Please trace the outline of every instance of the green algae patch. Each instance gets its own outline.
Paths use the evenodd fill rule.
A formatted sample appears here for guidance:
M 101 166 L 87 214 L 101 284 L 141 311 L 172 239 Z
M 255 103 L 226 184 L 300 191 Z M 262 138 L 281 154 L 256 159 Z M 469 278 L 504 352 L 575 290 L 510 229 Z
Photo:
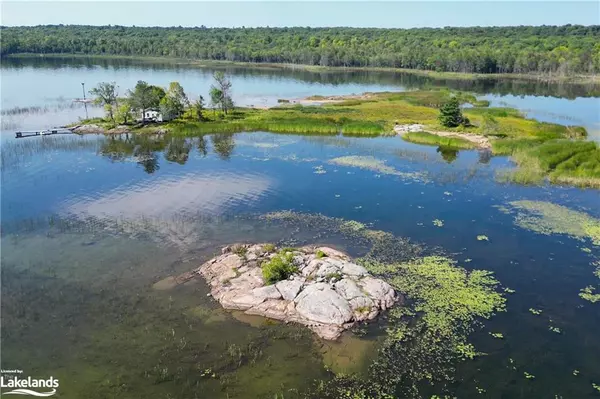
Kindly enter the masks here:
M 389 323 L 384 341 L 366 379 L 348 375 L 338 375 L 331 381 L 319 385 L 316 398 L 338 398 L 343 397 L 368 398 L 422 397 L 421 387 L 441 381 L 452 381 L 454 368 L 457 362 L 473 358 L 479 354 L 468 340 L 468 336 L 480 322 L 481 318 L 486 319 L 505 308 L 505 298 L 496 290 L 499 284 L 490 272 L 479 270 L 468 271 L 460 267 L 451 259 L 441 256 L 429 256 L 398 263 L 380 263 L 376 257 L 368 256 L 361 262 L 373 274 L 387 279 L 397 291 L 403 293 L 408 301 L 407 305 L 393 308 L 389 313 Z
M 424 256 L 424 248 L 403 237 L 398 237 L 388 232 L 376 230 L 361 222 L 330 217 L 318 214 L 308 214 L 289 211 L 280 211 L 262 215 L 263 219 L 270 222 L 281 223 L 292 229 L 307 227 L 332 234 L 339 233 L 360 246 L 364 244 L 366 254 L 357 261 L 376 277 L 384 279 L 404 296 L 403 304 L 392 308 L 386 314 L 382 328 L 385 333 L 373 354 L 374 359 L 365 374 L 346 374 L 353 371 L 335 367 L 336 374 L 332 380 L 318 382 L 310 396 L 323 399 L 344 397 L 369 398 L 423 397 L 422 386 L 453 380 L 456 366 L 459 362 L 474 358 L 480 354 L 469 339 L 470 333 L 482 326 L 482 321 L 505 309 L 505 294 L 491 272 L 480 270 L 467 271 L 450 258 L 439 255 Z M 326 363 L 331 364 L 331 359 L 325 359 Z
M 465 335 L 460 334 L 454 334 L 466 328 L 479 317 L 488 318 L 496 312 L 505 310 L 505 297 L 495 289 L 499 284 L 491 272 L 480 270 L 468 271 L 458 266 L 454 260 L 440 256 L 429 256 L 404 263 L 387 265 L 365 262 L 367 269 L 376 275 L 387 276 L 392 285 L 414 302 L 414 310 L 422 315 L 421 318 L 429 329 L 433 330 L 442 335 L 454 336 L 458 348 L 463 347 Z
M 595 293 L 596 289 L 592 286 L 588 286 L 580 290 L 579 296 L 583 299 L 592 303 L 600 302 L 600 293 Z
M 371 156 L 344 156 L 329 160 L 329 163 L 335 165 L 348 167 L 352 167 L 375 172 L 379 174 L 392 175 L 399 176 L 403 178 L 412 179 L 421 181 L 425 180 L 425 176 L 423 173 L 413 172 L 401 172 L 388 165 L 384 161 Z
M 523 200 L 508 203 L 512 207 L 512 211 L 516 211 L 515 224 L 520 227 L 537 233 L 546 235 L 557 234 L 564 234 L 580 240 L 589 239 L 593 245 L 600 246 L 600 220 L 595 218 L 588 214 L 583 212 L 573 210 L 566 207 L 548 202 L 540 201 L 536 201 Z M 501 211 L 510 213 L 511 209 L 505 208 Z

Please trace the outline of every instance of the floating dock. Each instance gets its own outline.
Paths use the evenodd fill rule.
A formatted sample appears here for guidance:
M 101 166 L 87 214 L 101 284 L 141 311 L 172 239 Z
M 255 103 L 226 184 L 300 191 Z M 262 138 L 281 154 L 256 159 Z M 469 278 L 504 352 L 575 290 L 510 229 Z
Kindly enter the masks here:
M 28 137 L 41 136 L 61 134 L 73 134 L 73 129 L 76 127 L 68 128 L 61 127 L 59 128 L 54 128 L 41 130 L 23 131 L 19 131 L 15 133 L 15 138 L 24 138 Z

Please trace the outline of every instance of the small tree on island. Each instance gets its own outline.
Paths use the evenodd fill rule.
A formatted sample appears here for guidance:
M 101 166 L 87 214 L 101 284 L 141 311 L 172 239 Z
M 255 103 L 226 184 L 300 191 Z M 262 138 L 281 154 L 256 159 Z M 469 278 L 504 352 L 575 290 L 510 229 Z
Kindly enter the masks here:
M 457 127 L 461 125 L 465 126 L 469 124 L 468 118 L 464 117 L 461 111 L 459 102 L 456 97 L 452 97 L 448 102 L 444 103 L 440 109 L 440 114 L 438 118 L 441 124 L 446 127 Z
M 205 107 L 204 102 L 204 97 L 200 95 L 197 101 L 193 104 L 193 108 L 196 114 L 198 121 L 203 121 L 204 117 L 203 112 Z
M 182 86 L 177 82 L 171 82 L 165 96 L 160 100 L 160 110 L 164 120 L 169 120 L 180 117 L 184 112 L 186 106 L 189 106 L 189 101 Z
M 214 73 L 213 77 L 215 80 L 215 84 L 211 85 L 210 93 L 211 103 L 214 106 L 219 106 L 225 115 L 227 111 L 233 108 L 234 104 L 231 95 L 231 82 L 222 71 L 218 71 Z
M 103 106 L 111 121 L 115 123 L 114 113 L 117 107 L 117 89 L 118 87 L 115 82 L 102 82 L 88 92 L 96 97 L 94 101 L 95 103 Z

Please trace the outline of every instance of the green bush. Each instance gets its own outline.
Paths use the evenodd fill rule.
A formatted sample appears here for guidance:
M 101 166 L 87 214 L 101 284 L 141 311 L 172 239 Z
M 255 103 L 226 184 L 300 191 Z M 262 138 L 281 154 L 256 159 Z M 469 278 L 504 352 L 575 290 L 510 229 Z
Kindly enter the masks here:
M 449 127 L 457 127 L 461 125 L 467 125 L 468 121 L 463 116 L 460 107 L 460 103 L 456 97 L 452 97 L 448 102 L 444 103 L 440 109 L 440 114 L 438 118 L 442 126 Z
M 293 263 L 293 253 L 281 251 L 269 261 L 265 263 L 261 266 L 263 278 L 268 285 L 270 285 L 286 279 L 294 273 L 298 271 L 297 267 Z

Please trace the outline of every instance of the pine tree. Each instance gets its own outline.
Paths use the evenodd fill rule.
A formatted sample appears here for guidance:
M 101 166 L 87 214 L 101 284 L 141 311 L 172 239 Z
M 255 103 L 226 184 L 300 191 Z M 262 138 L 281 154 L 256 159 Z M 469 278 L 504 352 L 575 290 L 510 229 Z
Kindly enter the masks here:
M 446 127 L 456 127 L 460 125 L 465 123 L 465 119 L 462 114 L 458 100 L 456 97 L 452 97 L 449 101 L 442 105 L 440 109 L 440 114 L 438 118 L 441 124 Z

